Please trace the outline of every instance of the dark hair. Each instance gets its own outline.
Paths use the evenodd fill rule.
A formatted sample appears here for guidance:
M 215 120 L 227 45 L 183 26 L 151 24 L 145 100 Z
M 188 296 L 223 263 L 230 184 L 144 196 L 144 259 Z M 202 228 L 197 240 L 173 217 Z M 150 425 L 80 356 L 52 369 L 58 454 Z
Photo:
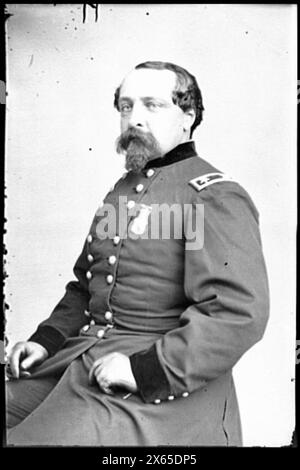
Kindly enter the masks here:
M 176 76 L 176 86 L 172 93 L 173 103 L 179 106 L 184 112 L 190 109 L 195 110 L 195 120 L 191 128 L 190 138 L 191 137 L 196 127 L 201 123 L 204 109 L 201 92 L 197 83 L 196 78 L 185 69 L 177 65 L 168 62 L 154 61 L 147 61 L 136 66 L 135 69 L 144 69 L 167 70 L 174 72 Z M 121 85 L 117 89 L 114 96 L 114 107 L 119 110 L 118 104 Z

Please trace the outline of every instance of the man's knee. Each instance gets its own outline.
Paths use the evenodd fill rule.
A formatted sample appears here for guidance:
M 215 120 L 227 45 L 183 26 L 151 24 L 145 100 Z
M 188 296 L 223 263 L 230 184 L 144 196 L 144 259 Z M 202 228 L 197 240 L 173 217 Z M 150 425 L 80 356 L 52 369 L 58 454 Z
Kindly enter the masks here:
M 18 393 L 16 393 L 16 388 L 19 387 L 20 389 L 19 381 L 9 381 L 6 385 L 6 426 L 8 430 L 20 423 L 27 415 L 25 410 L 20 399 L 17 398 Z
M 36 409 L 44 400 L 56 384 L 56 381 L 53 377 L 48 379 L 32 380 L 25 379 L 9 380 L 6 384 L 6 424 L 8 430 L 20 423 Z

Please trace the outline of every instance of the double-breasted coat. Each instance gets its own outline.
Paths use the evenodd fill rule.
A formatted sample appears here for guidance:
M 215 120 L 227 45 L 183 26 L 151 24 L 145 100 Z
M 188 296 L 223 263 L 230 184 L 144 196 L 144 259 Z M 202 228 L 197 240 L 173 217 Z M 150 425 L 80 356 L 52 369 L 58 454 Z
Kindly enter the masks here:
M 268 316 L 268 284 L 259 231 L 258 212 L 246 191 L 197 155 L 193 141 L 178 146 L 161 159 L 150 161 L 140 174 L 127 172 L 107 195 L 96 213 L 82 251 L 74 267 L 76 279 L 67 285 L 65 294 L 48 319 L 41 323 L 30 339 L 42 344 L 51 356 L 41 365 L 32 370 L 31 378 L 18 380 L 24 386 L 33 380 L 56 377 L 56 384 L 37 410 L 9 432 L 8 443 L 20 445 L 44 444 L 48 445 L 133 446 L 177 445 L 186 446 L 240 446 L 242 442 L 239 411 L 231 369 L 243 354 L 263 336 Z M 128 355 L 139 392 L 131 394 L 120 388 L 112 395 L 104 394 L 96 384 L 88 385 L 88 375 L 92 362 L 113 350 Z M 160 224 L 152 215 L 155 208 L 163 208 Z M 167 215 L 170 207 L 174 207 L 174 217 Z

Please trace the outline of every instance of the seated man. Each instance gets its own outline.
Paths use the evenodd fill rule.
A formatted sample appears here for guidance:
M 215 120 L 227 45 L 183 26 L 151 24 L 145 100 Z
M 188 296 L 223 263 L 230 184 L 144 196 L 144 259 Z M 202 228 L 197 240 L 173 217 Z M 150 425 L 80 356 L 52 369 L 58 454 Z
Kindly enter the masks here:
M 15 344 L 10 356 L 10 379 L 7 384 L 7 411 L 8 445 L 152 446 L 163 445 L 198 446 L 242 446 L 239 412 L 232 375 L 232 368 L 243 354 L 263 336 L 268 316 L 268 285 L 259 232 L 257 209 L 244 189 L 197 155 L 191 136 L 202 119 L 203 107 L 201 93 L 195 77 L 177 65 L 161 62 L 147 62 L 139 65 L 127 75 L 115 94 L 115 106 L 121 115 L 121 134 L 117 142 L 117 151 L 126 155 L 126 173 L 107 195 L 96 213 L 82 251 L 74 267 L 76 279 L 67 285 L 65 294 L 48 319 L 42 322 L 29 340 Z

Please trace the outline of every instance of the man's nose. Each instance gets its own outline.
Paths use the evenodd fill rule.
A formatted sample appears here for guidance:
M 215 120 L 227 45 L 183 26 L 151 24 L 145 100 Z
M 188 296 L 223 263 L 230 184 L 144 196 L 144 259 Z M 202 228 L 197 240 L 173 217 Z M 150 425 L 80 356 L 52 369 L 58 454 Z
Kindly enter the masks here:
M 132 108 L 129 121 L 129 125 L 132 127 L 145 127 L 145 113 L 144 106 L 140 103 L 135 103 Z

